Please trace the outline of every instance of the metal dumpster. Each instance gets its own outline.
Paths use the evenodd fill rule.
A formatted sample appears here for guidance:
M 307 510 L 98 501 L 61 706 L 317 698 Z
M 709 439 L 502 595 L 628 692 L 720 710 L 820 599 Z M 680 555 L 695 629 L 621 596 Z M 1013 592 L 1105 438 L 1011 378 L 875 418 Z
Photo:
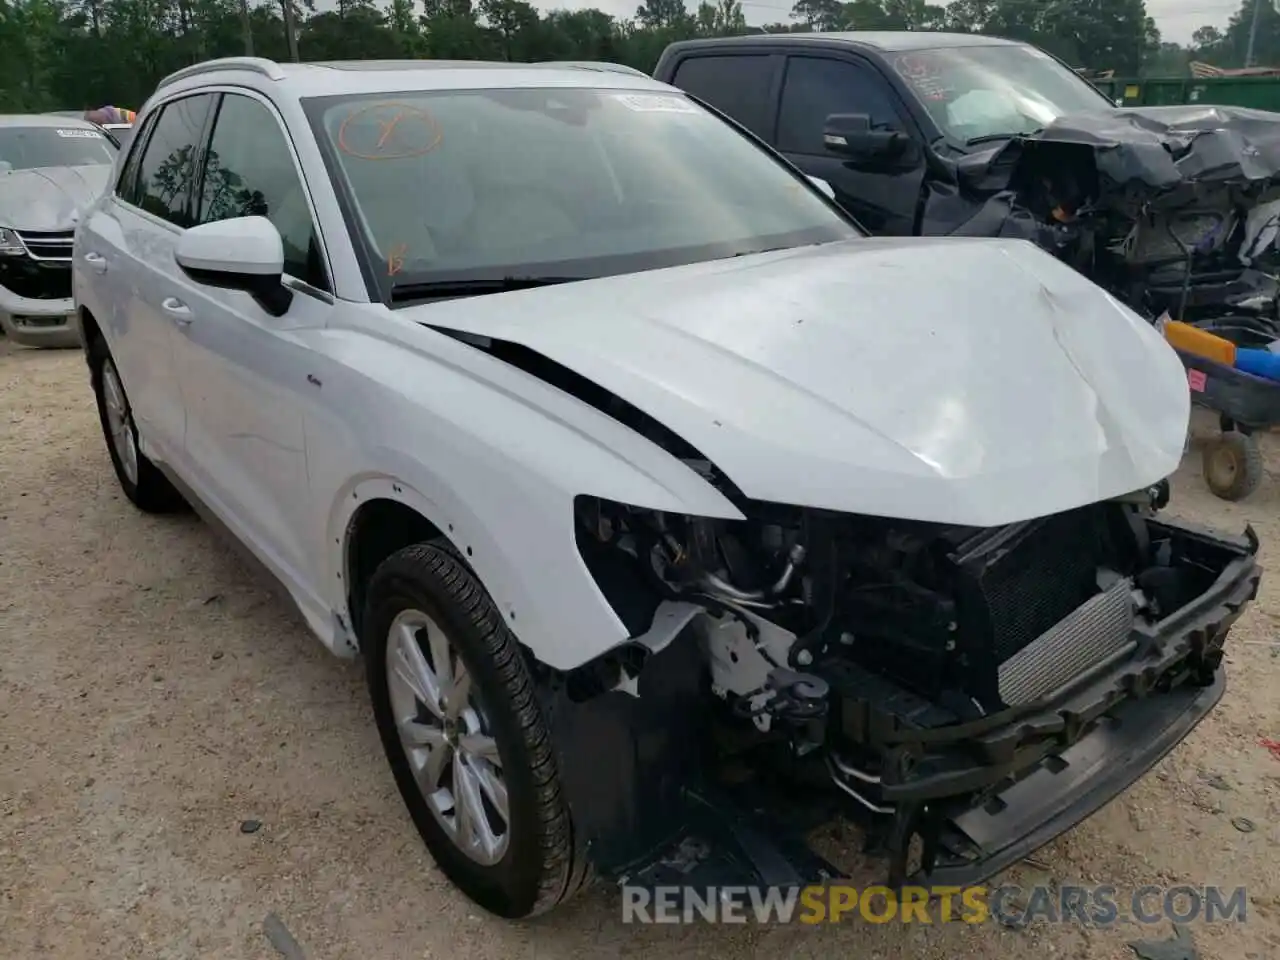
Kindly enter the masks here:
M 1115 78 L 1091 82 L 1121 106 L 1155 106 L 1199 103 L 1245 107 L 1280 112 L 1280 77 L 1248 77 L 1178 78 Z

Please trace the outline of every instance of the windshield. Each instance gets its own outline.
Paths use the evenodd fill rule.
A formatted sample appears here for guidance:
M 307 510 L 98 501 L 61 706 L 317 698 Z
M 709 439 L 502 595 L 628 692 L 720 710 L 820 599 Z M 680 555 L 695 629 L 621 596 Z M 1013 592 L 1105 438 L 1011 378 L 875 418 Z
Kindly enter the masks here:
M 319 137 L 326 142 L 336 180 L 344 181 L 372 266 L 385 294 L 399 300 L 393 289 L 477 279 L 582 279 L 857 237 L 857 229 L 786 166 L 724 122 L 679 94 L 576 88 L 449 91 L 316 99 L 306 105 Z
M 1038 48 L 1018 45 L 983 45 L 932 49 L 902 53 L 893 58 L 892 65 L 949 138 L 964 144 L 978 138 L 1006 137 L 1035 133 L 1063 114 L 1104 111 L 1112 103 L 1069 68 Z
M 67 167 L 93 165 L 110 165 L 115 161 L 116 149 L 102 132 L 82 127 L 59 128 L 42 126 L 36 127 L 12 127 L 0 126 L 0 170 L 22 170 L 53 167 Z

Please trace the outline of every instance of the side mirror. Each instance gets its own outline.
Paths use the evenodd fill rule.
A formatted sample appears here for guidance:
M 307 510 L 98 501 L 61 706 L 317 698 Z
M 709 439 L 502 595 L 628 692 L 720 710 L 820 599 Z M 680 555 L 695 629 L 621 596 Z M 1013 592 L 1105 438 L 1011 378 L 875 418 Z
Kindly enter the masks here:
M 895 131 L 875 130 L 871 128 L 869 115 L 864 114 L 831 114 L 824 123 L 823 138 L 827 150 L 855 161 L 866 162 L 880 162 L 904 159 L 912 144 L 907 134 Z
M 815 187 L 825 195 L 828 199 L 835 200 L 836 197 L 834 189 L 829 182 L 822 178 L 814 176 L 807 177 Z
M 175 252 L 176 262 L 193 281 L 204 285 L 247 292 L 273 317 L 284 316 L 292 301 L 293 292 L 283 285 L 283 244 L 278 230 L 263 216 L 250 216 L 206 223 L 187 229 L 178 242 Z

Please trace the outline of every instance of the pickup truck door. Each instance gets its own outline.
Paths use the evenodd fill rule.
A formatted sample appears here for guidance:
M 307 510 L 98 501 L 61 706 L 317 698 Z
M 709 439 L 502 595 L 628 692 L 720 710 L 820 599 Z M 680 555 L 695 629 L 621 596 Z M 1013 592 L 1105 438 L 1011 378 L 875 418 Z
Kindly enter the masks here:
M 309 362 L 315 341 L 329 321 L 334 302 L 309 198 L 292 143 L 274 108 L 257 94 L 224 92 L 216 107 L 194 215 L 197 224 L 250 215 L 266 216 L 280 231 L 285 249 L 285 283 L 295 294 L 284 316 L 274 317 L 247 293 L 194 283 L 171 290 L 166 305 L 176 320 L 175 358 L 187 400 L 186 457 L 213 509 L 292 590 L 310 594 L 316 587 L 317 551 L 304 439 L 306 410 L 318 386 Z
M 885 79 L 870 63 L 852 56 L 822 55 L 789 55 L 783 80 L 776 134 L 776 148 L 806 174 L 824 179 L 834 188 L 837 201 L 874 234 L 912 235 L 925 172 L 922 161 L 901 170 L 867 170 L 825 149 L 822 129 L 829 114 L 868 114 L 874 129 L 896 130 L 917 138 L 918 132 Z

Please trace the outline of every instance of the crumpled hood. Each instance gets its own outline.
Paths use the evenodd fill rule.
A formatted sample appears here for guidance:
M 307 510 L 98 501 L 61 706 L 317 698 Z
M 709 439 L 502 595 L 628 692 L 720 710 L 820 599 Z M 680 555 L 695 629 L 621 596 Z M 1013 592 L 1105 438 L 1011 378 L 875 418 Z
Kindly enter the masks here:
M 1199 104 L 1112 108 L 1099 99 L 1099 110 L 1058 117 L 1038 133 L 977 146 L 964 156 L 939 160 L 949 176 L 926 178 L 927 195 L 920 232 L 929 235 L 1012 237 L 1033 240 L 1051 251 L 1076 241 L 1064 236 L 1060 223 L 1045 216 L 1040 186 L 1049 182 L 1055 202 L 1073 210 L 1085 206 L 1111 210 L 1130 221 L 1139 205 L 1148 213 L 1204 205 L 1226 212 L 1233 202 L 1224 191 L 1226 187 L 1248 188 L 1262 194 L 1280 184 L 1280 113 L 1240 107 Z
M 1160 106 L 1133 107 L 1060 117 L 1030 140 L 1046 143 L 1078 144 L 1092 147 L 1099 175 L 1118 188 L 1138 182 L 1154 190 L 1167 190 L 1186 182 L 1245 183 L 1271 181 L 1280 175 L 1280 114 L 1242 107 L 1189 104 Z
M 1091 148 L 1096 166 L 1106 185 L 1121 189 L 1139 183 L 1154 191 L 1168 190 L 1185 182 L 1250 183 L 1270 181 L 1280 177 L 1280 113 L 1241 107 L 1194 104 L 1117 108 L 1060 116 L 1037 133 L 991 142 L 950 161 L 967 187 L 990 192 L 1006 188 L 1018 175 L 1017 165 L 1032 144 L 1039 158 L 1055 144 Z M 1063 153 L 1062 162 L 1079 166 L 1079 154 Z
M 422 305 L 404 312 L 424 324 L 517 342 L 577 372 L 640 408 L 694 445 L 751 498 L 872 515 L 985 526 L 1042 516 L 1142 488 L 1171 474 L 1180 462 L 1189 415 L 1189 395 L 1181 363 L 1155 330 L 1091 282 L 1030 243 L 1010 240 L 907 238 L 858 240 L 506 294 Z
M 49 167 L 0 173 L 0 225 L 22 230 L 49 231 L 74 230 L 74 215 L 97 199 L 107 187 L 113 166 L 104 164 L 72 167 Z

